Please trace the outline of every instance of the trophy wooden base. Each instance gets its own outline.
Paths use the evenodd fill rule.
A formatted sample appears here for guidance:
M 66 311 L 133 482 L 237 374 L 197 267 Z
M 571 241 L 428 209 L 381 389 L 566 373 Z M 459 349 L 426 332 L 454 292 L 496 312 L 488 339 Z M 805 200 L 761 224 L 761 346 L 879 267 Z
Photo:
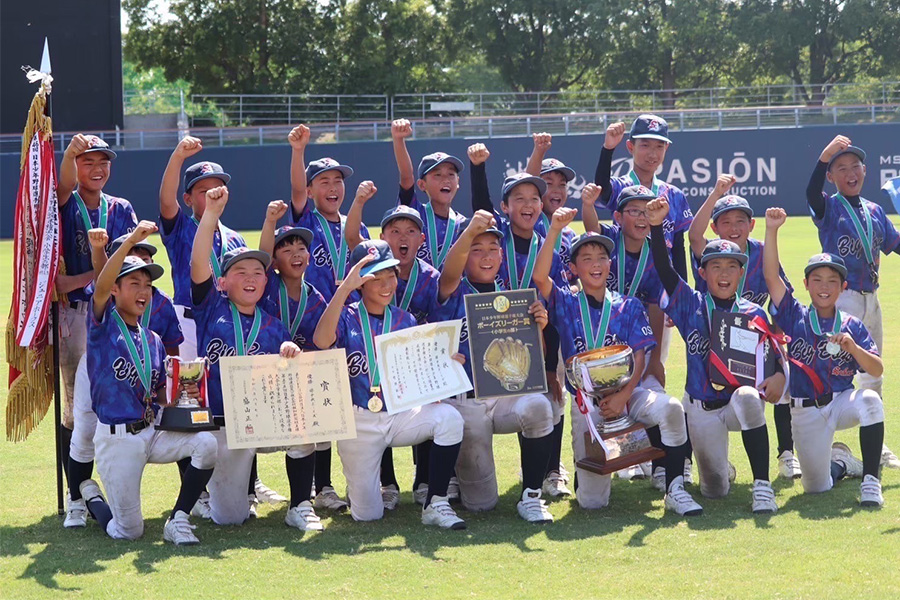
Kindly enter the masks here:
M 164 408 L 156 429 L 169 431 L 184 432 L 194 432 L 219 430 L 219 426 L 215 424 L 209 407 L 193 406 L 179 406 L 168 406 Z
M 584 432 L 586 457 L 576 461 L 576 466 L 585 470 L 602 475 L 609 475 L 622 469 L 660 458 L 666 455 L 664 451 L 651 445 L 647 436 L 645 426 L 640 423 L 635 423 L 625 429 L 612 432 L 604 432 L 600 435 L 609 450 L 608 455 L 599 444 L 592 439 L 590 432 Z

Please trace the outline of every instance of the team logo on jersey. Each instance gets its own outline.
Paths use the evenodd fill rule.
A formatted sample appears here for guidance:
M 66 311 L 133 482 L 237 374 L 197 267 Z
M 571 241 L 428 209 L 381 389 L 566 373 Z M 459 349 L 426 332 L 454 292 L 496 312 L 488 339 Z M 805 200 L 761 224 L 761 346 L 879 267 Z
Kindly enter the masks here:
M 312 253 L 313 257 L 312 264 L 318 267 L 325 267 L 332 268 L 332 261 L 329 253 L 327 249 L 324 245 L 318 245 Z
M 708 337 L 704 336 L 696 329 L 691 331 L 686 340 L 687 344 L 688 353 L 691 354 L 700 356 L 704 358 L 708 355 L 710 343 Z
M 217 363 L 221 357 L 228 357 L 236 355 L 236 348 L 227 344 L 226 342 L 219 338 L 213 338 L 208 343 L 206 347 L 206 355 L 212 364 Z M 247 355 L 254 355 L 260 353 L 260 347 L 258 342 L 254 342 L 249 349 Z
M 351 378 L 358 377 L 369 373 L 367 360 L 363 353 L 359 351 L 355 351 L 347 355 L 347 361 L 349 376 Z
M 137 370 L 134 364 L 122 356 L 116 358 L 112 366 L 114 376 L 118 381 L 127 382 L 133 388 L 142 385 L 139 378 Z M 155 386 L 159 379 L 159 371 L 154 368 L 151 372 L 151 386 Z
M 467 324 L 467 320 L 464 315 L 462 319 L 462 324 L 460 334 L 460 343 L 467 343 L 469 335 Z

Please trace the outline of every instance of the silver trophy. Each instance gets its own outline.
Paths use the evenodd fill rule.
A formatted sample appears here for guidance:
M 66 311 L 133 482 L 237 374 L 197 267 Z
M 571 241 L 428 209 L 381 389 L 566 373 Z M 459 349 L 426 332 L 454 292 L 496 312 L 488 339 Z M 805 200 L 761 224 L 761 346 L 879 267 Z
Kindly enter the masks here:
M 631 466 L 663 457 L 665 452 L 652 446 L 643 425 L 634 421 L 626 412 L 613 420 L 607 421 L 597 413 L 597 419 L 594 424 L 603 444 L 595 441 L 591 431 L 585 432 L 586 456 L 576 461 L 577 466 L 595 473 L 606 475 Z M 582 392 L 586 402 L 597 404 L 602 398 L 619 390 L 629 383 L 634 374 L 634 360 L 631 348 L 626 345 L 613 345 L 581 353 L 570 358 L 566 364 L 567 379 L 572 386 Z M 592 411 L 584 416 L 593 420 Z
M 209 431 L 219 429 L 215 424 L 203 388 L 199 400 L 188 395 L 184 389 L 184 384 L 195 384 L 199 386 L 203 380 L 208 368 L 208 358 L 202 357 L 191 360 L 184 360 L 179 357 L 165 356 L 165 366 L 167 374 L 172 380 L 172 384 L 180 394 L 162 412 L 157 429 L 164 430 L 187 432 Z

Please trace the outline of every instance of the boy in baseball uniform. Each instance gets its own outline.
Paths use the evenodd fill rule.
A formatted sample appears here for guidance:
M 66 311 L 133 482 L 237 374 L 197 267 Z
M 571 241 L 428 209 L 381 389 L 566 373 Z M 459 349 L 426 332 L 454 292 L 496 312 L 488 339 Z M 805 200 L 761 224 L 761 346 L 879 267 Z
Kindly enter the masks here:
M 552 145 L 552 135 L 547 132 L 533 134 L 533 150 L 526 165 L 525 172 L 542 178 L 547 186 L 547 190 L 542 197 L 542 208 L 540 217 L 535 226 L 535 231 L 546 238 L 548 233 L 553 213 L 556 209 L 565 206 L 569 196 L 568 185 L 576 176 L 575 171 L 558 159 L 545 157 Z M 554 246 L 555 251 L 560 255 L 560 260 L 563 265 L 568 265 L 571 245 L 578 235 L 570 227 L 566 227 Z
M 804 271 L 804 284 L 810 294 L 811 306 L 804 307 L 783 283 L 778 271 L 777 232 L 786 220 L 785 210 L 771 207 L 766 211 L 766 243 L 764 253 L 764 269 L 772 300 L 771 311 L 776 322 L 790 338 L 788 351 L 791 363 L 797 367 L 791 370 L 790 387 L 791 424 L 802 469 L 801 483 L 806 493 L 826 492 L 842 477 L 858 477 L 862 479 L 860 487 L 860 505 L 879 508 L 883 503 L 879 470 L 884 434 L 884 413 L 882 399 L 873 389 L 853 389 L 853 377 L 862 372 L 878 378 L 883 372 L 883 364 L 876 345 L 862 321 L 839 308 L 839 299 L 848 286 L 848 270 L 842 257 L 828 253 L 817 254 L 810 259 Z M 862 458 L 860 462 L 843 443 L 832 443 L 835 431 L 858 427 Z

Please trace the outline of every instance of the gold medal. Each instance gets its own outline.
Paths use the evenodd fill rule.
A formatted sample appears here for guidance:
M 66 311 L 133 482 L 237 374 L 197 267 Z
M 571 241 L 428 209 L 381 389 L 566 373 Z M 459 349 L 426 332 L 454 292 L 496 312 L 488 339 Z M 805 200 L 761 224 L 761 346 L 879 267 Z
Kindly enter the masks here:
M 154 412 L 152 406 L 152 404 L 148 401 L 145 408 L 144 418 L 145 422 L 149 424 L 154 422 L 155 417 Z
M 725 387 L 726 386 L 715 383 L 711 383 L 713 389 L 717 391 L 721 391 L 725 389 Z
M 377 396 L 372 396 L 368 401 L 367 407 L 370 411 L 375 412 L 381 412 L 383 407 L 383 403 L 381 399 Z

